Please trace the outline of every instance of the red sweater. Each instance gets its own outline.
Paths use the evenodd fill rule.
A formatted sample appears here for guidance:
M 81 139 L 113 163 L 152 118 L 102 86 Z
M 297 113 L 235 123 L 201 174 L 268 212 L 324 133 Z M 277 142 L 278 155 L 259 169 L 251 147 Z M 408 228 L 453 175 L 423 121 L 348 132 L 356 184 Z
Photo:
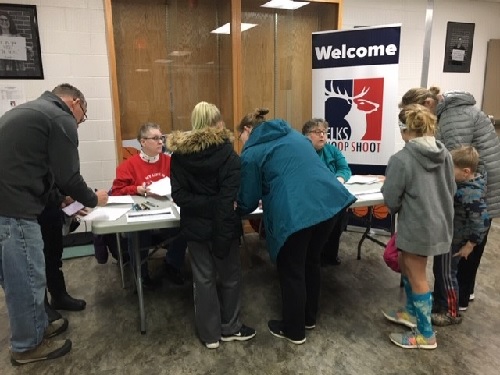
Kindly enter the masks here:
M 129 158 L 119 165 L 116 170 L 116 177 L 113 182 L 111 195 L 137 195 L 137 187 L 145 183 L 148 185 L 165 177 L 170 177 L 170 156 L 162 153 L 158 161 L 154 163 L 148 163 L 141 159 L 139 153 Z

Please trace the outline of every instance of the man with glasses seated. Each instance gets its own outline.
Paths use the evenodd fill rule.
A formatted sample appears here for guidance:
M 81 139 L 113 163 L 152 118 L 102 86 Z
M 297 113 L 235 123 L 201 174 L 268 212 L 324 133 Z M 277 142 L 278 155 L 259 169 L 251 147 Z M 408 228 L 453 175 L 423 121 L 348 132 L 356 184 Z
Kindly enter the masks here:
M 111 195 L 137 195 L 146 196 L 149 192 L 148 185 L 165 177 L 170 177 L 170 156 L 162 152 L 164 141 L 159 125 L 154 123 L 145 123 L 140 127 L 137 138 L 141 145 L 141 152 L 132 156 L 119 165 L 116 171 L 116 177 L 111 188 Z M 167 277 L 173 284 L 181 285 L 185 282 L 181 270 L 184 262 L 187 243 L 182 237 L 176 237 L 169 246 L 165 261 L 165 269 Z M 162 239 L 177 236 L 179 232 L 178 228 L 162 229 L 159 233 L 151 231 L 142 231 L 139 235 L 141 247 L 151 246 L 153 237 L 158 237 Z M 147 263 L 142 264 L 143 286 L 147 289 L 153 289 L 159 286 L 159 281 L 150 278 Z M 145 258 L 147 254 L 141 252 L 141 256 Z M 133 251 L 129 246 L 129 253 Z
M 333 145 L 326 143 L 327 139 L 328 124 L 327 120 L 314 118 L 305 123 L 302 129 L 302 134 L 309 138 L 318 155 L 331 172 L 332 172 L 339 182 L 343 184 L 351 177 L 351 171 L 347 162 L 344 156 L 338 148 Z M 340 265 L 341 261 L 338 255 L 340 239 L 342 233 L 346 227 L 348 218 L 347 211 L 343 211 L 340 215 L 338 220 L 332 231 L 330 236 L 321 254 L 321 262 L 323 266 L 330 265 Z

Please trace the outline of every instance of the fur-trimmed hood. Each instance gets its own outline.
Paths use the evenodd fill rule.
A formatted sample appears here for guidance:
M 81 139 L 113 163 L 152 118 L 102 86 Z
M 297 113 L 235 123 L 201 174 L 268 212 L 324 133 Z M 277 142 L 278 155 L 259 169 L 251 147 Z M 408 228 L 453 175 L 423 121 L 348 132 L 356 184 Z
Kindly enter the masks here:
M 186 132 L 176 131 L 170 134 L 167 138 L 167 148 L 171 153 L 186 154 L 198 153 L 214 146 L 218 146 L 227 143 L 231 143 L 234 141 L 234 137 L 231 131 L 226 128 L 211 127 L 207 127 L 203 129 L 188 131 Z
M 207 128 L 185 132 L 174 132 L 167 137 L 167 149 L 172 152 L 171 169 L 180 168 L 198 176 L 208 174 L 217 174 L 219 169 L 225 164 L 230 157 L 235 154 L 232 143 L 233 137 L 232 132 L 225 128 L 207 127 Z

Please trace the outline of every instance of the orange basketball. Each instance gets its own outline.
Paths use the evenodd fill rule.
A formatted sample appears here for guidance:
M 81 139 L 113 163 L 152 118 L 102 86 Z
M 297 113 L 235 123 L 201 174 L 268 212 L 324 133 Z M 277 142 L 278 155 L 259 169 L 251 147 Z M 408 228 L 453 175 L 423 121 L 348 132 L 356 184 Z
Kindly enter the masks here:
M 377 219 L 384 219 L 388 217 L 389 213 L 388 207 L 382 204 L 381 205 L 377 205 L 373 206 L 373 216 Z
M 360 217 L 365 217 L 368 213 L 369 212 L 369 208 L 367 207 L 354 207 L 356 208 L 352 208 L 352 213 L 356 216 L 362 218 Z

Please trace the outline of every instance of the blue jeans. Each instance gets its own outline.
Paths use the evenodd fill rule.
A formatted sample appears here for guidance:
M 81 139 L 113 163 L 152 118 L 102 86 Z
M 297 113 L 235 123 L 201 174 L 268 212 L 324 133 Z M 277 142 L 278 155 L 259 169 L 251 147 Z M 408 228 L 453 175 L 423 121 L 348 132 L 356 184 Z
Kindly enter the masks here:
M 9 316 L 11 335 L 11 351 L 16 352 L 23 352 L 35 348 L 42 340 L 48 321 L 44 305 L 44 300 L 46 284 L 43 244 L 40 228 L 36 220 L 17 219 L 0 216 L 0 284 L 5 292 L 5 298 Z

